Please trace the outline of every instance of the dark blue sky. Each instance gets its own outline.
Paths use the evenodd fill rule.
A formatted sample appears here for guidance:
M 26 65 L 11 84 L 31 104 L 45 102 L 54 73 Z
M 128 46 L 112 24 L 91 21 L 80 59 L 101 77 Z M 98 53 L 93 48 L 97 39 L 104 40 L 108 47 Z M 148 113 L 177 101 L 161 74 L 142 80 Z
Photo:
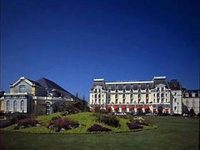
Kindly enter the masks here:
M 168 79 L 178 78 L 184 87 L 195 89 L 199 87 L 200 49 L 200 0 L 136 0 L 90 0 L 83 0 L 1 0 L 1 71 L 1 89 L 5 90 L 9 90 L 9 83 L 12 83 L 22 76 L 35 80 L 41 77 L 45 77 L 54 81 L 69 91 L 73 93 L 79 92 L 79 95 L 88 97 L 93 78 L 103 77 L 107 80 L 151 80 L 153 76 L 162 75 L 166 75 Z

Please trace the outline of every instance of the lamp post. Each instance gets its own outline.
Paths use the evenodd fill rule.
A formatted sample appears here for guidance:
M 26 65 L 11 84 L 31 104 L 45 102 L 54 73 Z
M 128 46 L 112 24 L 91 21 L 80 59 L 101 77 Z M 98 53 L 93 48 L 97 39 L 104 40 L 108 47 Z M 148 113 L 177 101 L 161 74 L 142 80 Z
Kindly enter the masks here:
M 136 101 L 134 101 L 134 106 L 135 104 L 134 111 L 136 115 L 136 109 L 137 111 L 136 106 Z

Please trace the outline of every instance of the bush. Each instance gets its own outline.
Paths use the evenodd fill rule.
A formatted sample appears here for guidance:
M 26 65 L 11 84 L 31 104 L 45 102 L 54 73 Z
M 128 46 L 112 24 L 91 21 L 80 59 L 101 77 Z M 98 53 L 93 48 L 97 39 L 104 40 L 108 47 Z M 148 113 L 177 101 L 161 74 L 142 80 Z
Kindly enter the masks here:
M 20 113 L 13 113 L 12 115 L 11 113 L 10 119 L 11 117 L 11 121 L 13 124 L 18 123 L 19 120 L 22 120 L 28 118 L 30 119 L 30 116 Z
M 53 121 L 61 118 L 62 117 L 56 116 L 54 118 L 53 116 L 51 120 Z
M 150 120 L 145 119 L 141 117 L 133 117 L 135 118 L 131 118 L 130 121 L 132 124 L 136 124 L 143 125 L 147 126 L 151 124 Z
M 69 129 L 77 128 L 79 125 L 79 123 L 71 120 L 67 118 L 59 118 L 55 119 L 57 118 L 52 118 L 52 119 L 49 125 L 48 124 L 48 128 L 52 129 L 57 132 L 58 132 L 62 129 L 68 130 Z
M 110 129 L 109 129 L 100 125 L 96 124 L 94 124 L 94 125 L 87 129 L 87 131 L 92 132 L 107 132 L 112 130 Z
M 1 120 L 0 123 L 0 128 L 4 128 L 13 124 L 12 123 L 10 120 Z
M 100 111 L 100 106 L 95 106 L 94 111 L 96 112 L 94 113 L 99 113 Z
M 25 118 L 27 119 L 23 119 L 19 120 L 17 124 L 14 128 L 16 130 L 20 129 L 21 128 L 33 127 L 37 125 L 38 124 L 40 123 L 36 120 L 31 118 Z
M 117 116 L 112 115 L 100 114 L 96 114 L 97 119 L 98 121 L 106 124 L 110 126 L 117 127 L 119 127 L 120 126 L 119 121 L 116 117 Z
M 142 129 L 143 127 L 143 126 L 137 123 L 131 122 L 132 123 L 127 123 L 127 125 L 129 128 L 130 129 Z
M 19 126 L 29 127 L 32 126 L 37 126 L 35 125 L 40 123 L 36 120 L 31 118 L 27 118 L 25 119 L 19 120 L 18 123 Z
M 172 114 L 172 116 L 178 117 L 182 115 L 180 114 Z
M 6 114 L 2 111 L 0 111 L 0 116 L 4 116 Z
M 100 113 L 103 114 L 105 114 L 110 113 L 105 109 L 100 109 Z

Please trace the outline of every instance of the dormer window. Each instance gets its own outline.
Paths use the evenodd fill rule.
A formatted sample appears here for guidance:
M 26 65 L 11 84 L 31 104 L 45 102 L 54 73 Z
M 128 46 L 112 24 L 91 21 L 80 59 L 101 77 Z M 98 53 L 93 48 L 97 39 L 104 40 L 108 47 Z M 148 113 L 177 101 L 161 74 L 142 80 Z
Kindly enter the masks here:
M 26 91 L 26 86 L 24 85 L 19 85 L 19 93 L 25 93 Z

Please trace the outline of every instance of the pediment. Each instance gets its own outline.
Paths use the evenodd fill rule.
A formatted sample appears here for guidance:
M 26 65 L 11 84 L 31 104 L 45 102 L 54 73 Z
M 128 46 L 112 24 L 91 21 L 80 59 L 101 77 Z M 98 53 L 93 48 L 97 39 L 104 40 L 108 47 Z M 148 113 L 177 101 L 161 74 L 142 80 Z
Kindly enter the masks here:
M 15 83 L 11 84 L 11 87 L 14 87 L 23 82 L 27 83 L 28 85 L 33 86 L 34 84 L 29 80 L 24 77 L 20 77 L 22 78 L 18 79 Z

